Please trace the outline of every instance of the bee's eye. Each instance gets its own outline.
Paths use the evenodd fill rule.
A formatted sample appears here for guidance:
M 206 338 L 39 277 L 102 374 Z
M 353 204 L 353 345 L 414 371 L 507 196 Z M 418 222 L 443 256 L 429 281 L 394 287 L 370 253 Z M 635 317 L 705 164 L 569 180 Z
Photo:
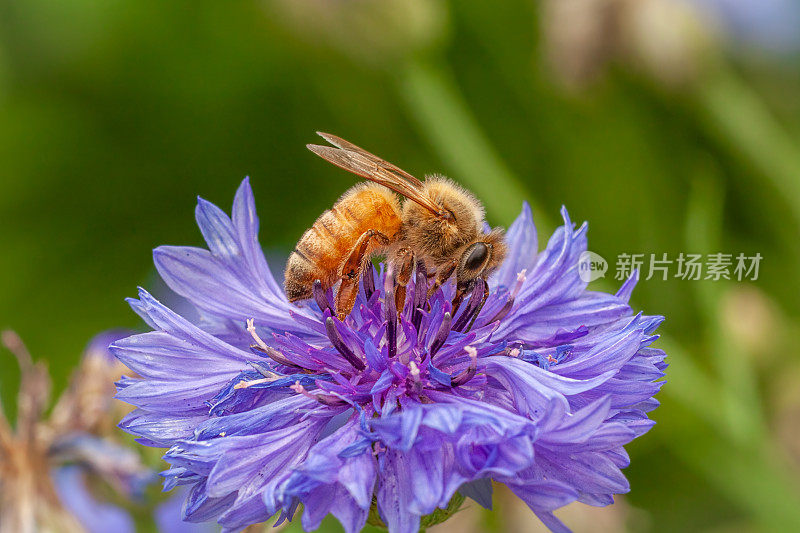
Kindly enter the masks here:
M 481 242 L 479 242 L 472 245 L 470 250 L 463 264 L 465 269 L 474 271 L 482 267 L 486 260 L 489 250 L 486 244 Z

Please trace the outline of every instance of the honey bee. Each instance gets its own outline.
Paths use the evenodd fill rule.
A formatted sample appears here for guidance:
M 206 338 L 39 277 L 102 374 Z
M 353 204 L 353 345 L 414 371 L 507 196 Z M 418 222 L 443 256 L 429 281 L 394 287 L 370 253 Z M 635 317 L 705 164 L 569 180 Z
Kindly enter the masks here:
M 310 150 L 324 159 L 371 182 L 357 184 L 344 193 L 330 210 L 325 211 L 303 235 L 289 258 L 285 272 L 285 291 L 289 300 L 293 302 L 313 297 L 315 283 L 325 291 L 340 283 L 335 296 L 335 310 L 339 320 L 344 320 L 354 306 L 361 274 L 374 255 L 384 255 L 400 291 L 394 294 L 402 300 L 415 263 L 434 280 L 429 295 L 455 274 L 457 289 L 453 304 L 454 312 L 464 295 L 474 288 L 477 279 L 484 279 L 501 264 L 506 254 L 503 229 L 496 228 L 485 234 L 484 207 L 473 194 L 445 177 L 429 176 L 423 181 L 357 146 L 334 135 L 318 132 L 332 146 L 306 145 Z M 489 287 L 484 283 L 485 298 Z M 405 199 L 402 203 L 395 192 Z

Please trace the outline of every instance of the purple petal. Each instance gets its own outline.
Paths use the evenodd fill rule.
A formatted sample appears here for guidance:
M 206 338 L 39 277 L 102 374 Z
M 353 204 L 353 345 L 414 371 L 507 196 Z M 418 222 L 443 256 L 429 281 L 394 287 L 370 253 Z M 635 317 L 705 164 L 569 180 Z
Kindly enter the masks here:
M 511 288 L 515 285 L 517 274 L 524 270 L 531 271 L 536 261 L 538 247 L 537 234 L 532 215 L 530 206 L 527 202 L 523 202 L 522 211 L 509 228 L 506 234 L 505 241 L 508 247 L 508 254 L 504 261 L 490 279 L 490 286 Z
M 574 501 L 578 498 L 578 493 L 575 489 L 564 483 L 550 480 L 523 480 L 518 481 L 510 480 L 506 482 L 510 489 L 534 511 L 552 511 L 568 504 Z
M 177 441 L 190 438 L 198 424 L 202 422 L 208 418 L 206 414 L 191 416 L 184 416 L 169 414 L 149 412 L 141 409 L 135 409 L 123 418 L 119 425 L 120 428 L 132 434 L 137 435 L 158 443 L 159 447 L 169 447 Z
M 492 510 L 492 495 L 493 491 L 491 479 L 485 478 L 465 483 L 459 487 L 458 492 L 459 492 L 466 497 L 470 498 L 486 509 Z
M 404 459 L 404 454 L 390 450 L 384 455 L 381 471 L 381 481 L 378 488 L 377 497 L 377 503 L 379 514 L 392 533 L 418 533 L 420 524 L 420 515 L 409 511 L 415 488 L 410 483 L 407 463 Z

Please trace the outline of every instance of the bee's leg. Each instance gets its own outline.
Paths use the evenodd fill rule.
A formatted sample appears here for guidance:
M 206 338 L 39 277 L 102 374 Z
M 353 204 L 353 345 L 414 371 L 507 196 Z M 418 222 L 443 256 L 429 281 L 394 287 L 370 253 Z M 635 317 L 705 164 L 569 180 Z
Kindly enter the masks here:
M 433 284 L 428 291 L 428 298 L 432 297 L 433 295 L 441 286 L 445 282 L 453 275 L 458 264 L 457 260 L 453 260 L 437 270 L 435 279 Z M 454 308 L 452 312 L 456 312 Z
M 395 304 L 398 312 L 402 314 L 406 293 L 406 287 L 410 280 L 413 269 L 415 259 L 415 255 L 412 249 L 407 247 L 398 249 L 394 256 L 394 263 L 399 268 L 395 277 L 395 281 L 397 285 L 395 292 Z
M 466 287 L 457 287 L 455 294 L 451 302 L 451 311 L 454 316 L 461 305 L 466 294 L 472 289 L 471 285 Z
M 358 283 L 364 262 L 368 260 L 372 252 L 377 248 L 387 246 L 390 242 L 388 237 L 379 231 L 370 229 L 364 232 L 359 238 L 349 255 L 345 260 L 341 268 L 341 283 L 336 296 L 336 307 L 337 317 L 343 321 L 349 314 L 353 308 L 358 291 Z

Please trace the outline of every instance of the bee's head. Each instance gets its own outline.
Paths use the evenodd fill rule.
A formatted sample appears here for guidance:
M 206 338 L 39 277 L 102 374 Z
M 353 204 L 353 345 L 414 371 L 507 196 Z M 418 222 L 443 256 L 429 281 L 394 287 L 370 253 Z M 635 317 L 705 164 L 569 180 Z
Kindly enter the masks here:
M 443 176 L 432 176 L 427 178 L 423 184 L 423 193 L 442 209 L 439 213 L 435 213 L 411 201 L 404 202 L 404 220 L 408 228 L 408 237 L 422 246 L 425 251 L 436 259 L 452 258 L 455 253 L 465 245 L 475 240 L 481 232 L 484 214 L 482 205 L 473 194 Z
M 486 278 L 501 264 L 505 257 L 507 248 L 504 239 L 504 230 L 495 227 L 490 233 L 482 235 L 474 242 L 467 244 L 460 253 L 456 273 L 457 288 L 462 291 L 469 290 L 476 278 L 481 277 Z

